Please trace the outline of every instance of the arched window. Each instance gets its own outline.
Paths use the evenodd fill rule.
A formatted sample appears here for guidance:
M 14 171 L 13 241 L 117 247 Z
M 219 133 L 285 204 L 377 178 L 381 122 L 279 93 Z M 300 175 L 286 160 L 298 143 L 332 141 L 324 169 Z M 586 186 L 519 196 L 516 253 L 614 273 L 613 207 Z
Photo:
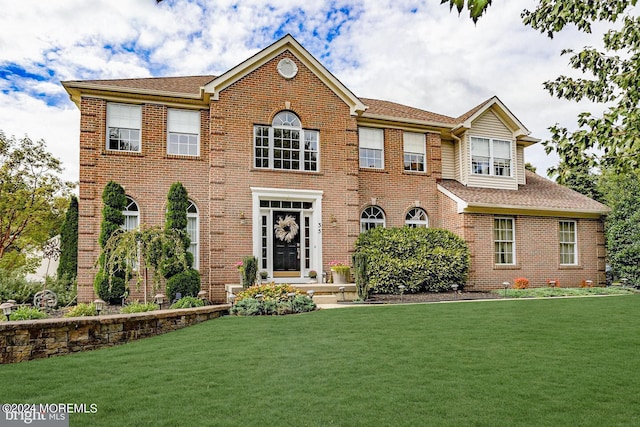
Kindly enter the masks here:
M 189 204 L 187 210 L 187 232 L 189 236 L 190 240 L 190 246 L 188 250 L 192 254 L 194 258 L 194 262 L 193 266 L 194 270 L 199 268 L 199 219 L 198 210 L 195 204 L 189 199 Z
M 127 202 L 125 209 L 122 213 L 123 213 L 124 217 L 124 224 L 123 226 L 124 230 L 129 231 L 137 229 L 139 225 L 139 209 L 137 203 L 131 198 L 127 196 L 126 198 Z
M 319 132 L 302 128 L 301 120 L 292 111 L 280 111 L 272 121 L 272 126 L 254 126 L 254 167 L 261 168 L 287 170 L 318 171 L 319 149 Z
M 370 206 L 362 211 L 360 222 L 361 226 L 361 232 L 364 232 L 376 227 L 385 227 L 385 217 L 384 213 L 382 209 L 376 206 Z
M 410 227 L 428 227 L 428 218 L 426 213 L 423 209 L 415 207 L 409 210 L 406 216 L 405 220 L 405 224 Z

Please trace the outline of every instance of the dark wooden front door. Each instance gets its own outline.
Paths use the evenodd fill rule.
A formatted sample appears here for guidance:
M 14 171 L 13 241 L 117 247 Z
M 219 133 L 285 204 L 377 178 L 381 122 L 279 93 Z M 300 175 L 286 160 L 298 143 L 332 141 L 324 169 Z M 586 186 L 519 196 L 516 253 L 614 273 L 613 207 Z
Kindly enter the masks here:
M 273 265 L 274 277 L 295 277 L 300 275 L 300 259 L 301 255 L 300 238 L 301 227 L 300 226 L 300 212 L 273 211 L 274 236 L 273 239 L 274 245 L 273 252 L 274 256 L 273 261 Z

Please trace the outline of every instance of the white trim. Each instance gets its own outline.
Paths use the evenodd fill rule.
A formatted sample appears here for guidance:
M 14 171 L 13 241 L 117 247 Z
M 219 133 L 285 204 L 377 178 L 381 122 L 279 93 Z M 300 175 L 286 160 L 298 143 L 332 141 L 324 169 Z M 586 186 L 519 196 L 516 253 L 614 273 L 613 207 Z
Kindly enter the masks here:
M 439 184 L 437 184 L 437 189 L 452 200 L 457 203 L 457 213 L 464 213 L 467 208 L 468 208 L 469 204 L 465 201 L 450 191 L 443 187 Z
M 558 239 L 559 261 L 559 266 L 575 266 L 579 265 L 578 258 L 578 234 L 577 221 L 573 220 L 560 220 L 558 223 Z M 573 235 L 574 239 L 573 242 L 564 242 L 560 241 L 560 223 L 573 223 Z M 573 251 L 574 263 L 562 263 L 562 255 L 560 252 L 560 244 L 573 244 Z
M 262 248 L 261 237 L 261 213 L 260 200 L 296 201 L 297 202 L 311 202 L 313 205 L 313 210 L 310 214 L 310 233 L 311 231 L 310 264 L 309 269 L 306 269 L 301 263 L 301 277 L 291 278 L 273 279 L 277 282 L 298 283 L 305 283 L 309 280 L 304 277 L 310 269 L 322 272 L 322 205 L 323 191 L 315 190 L 251 187 L 252 197 L 252 218 L 253 254 L 260 261 Z M 272 264 L 268 269 L 270 277 L 273 277 Z M 304 216 L 301 216 L 301 221 L 303 221 Z
M 505 139 L 482 136 L 469 135 L 469 169 L 470 177 L 485 177 L 508 178 L 514 178 L 514 171 L 517 163 L 514 158 L 514 141 Z M 473 139 L 480 140 L 487 140 L 489 143 L 489 174 L 483 174 L 474 172 L 473 163 Z M 496 158 L 494 154 L 494 142 L 509 142 L 509 175 L 495 175 L 495 162 Z
M 492 235 L 493 249 L 493 262 L 495 266 L 513 266 L 517 265 L 516 237 L 515 222 L 515 217 L 511 216 L 494 216 L 493 219 Z M 495 235 L 495 229 L 496 231 L 495 222 L 497 220 L 511 220 L 511 226 L 512 240 L 508 241 L 502 239 L 500 242 L 512 242 L 512 249 L 511 253 L 512 257 L 512 263 L 497 263 L 495 259 L 496 254 L 495 247 L 496 242 Z

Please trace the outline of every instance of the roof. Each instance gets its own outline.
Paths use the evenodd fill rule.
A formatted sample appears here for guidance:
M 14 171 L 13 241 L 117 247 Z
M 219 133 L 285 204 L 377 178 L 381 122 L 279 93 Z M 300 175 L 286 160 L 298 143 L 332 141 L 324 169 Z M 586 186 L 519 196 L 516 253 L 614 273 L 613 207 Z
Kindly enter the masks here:
M 360 98 L 363 103 L 368 107 L 363 116 L 379 117 L 381 116 L 406 120 L 411 119 L 419 121 L 436 122 L 448 125 L 453 125 L 457 123 L 455 118 L 412 107 L 388 101 L 365 98 Z
M 607 213 L 611 210 L 606 206 L 569 188 L 556 183 L 529 171 L 525 171 L 526 175 L 526 185 L 521 185 L 518 190 L 511 190 L 471 187 L 466 186 L 455 180 L 442 180 L 439 185 L 440 190 L 459 203 L 458 208 L 459 212 L 470 212 L 493 211 L 497 212 L 501 209 L 528 212 L 539 214 L 544 211 L 546 215 L 553 214 L 560 216 L 564 213 L 568 215 L 583 214 L 583 216 L 599 216 Z
M 217 76 L 212 75 L 202 75 L 198 76 L 168 77 L 139 78 L 123 79 L 92 80 L 74 81 L 62 82 L 66 85 L 74 86 L 79 85 L 86 86 L 103 87 L 106 89 L 135 89 L 156 92 L 169 92 L 177 94 L 192 95 L 199 95 L 201 88 Z

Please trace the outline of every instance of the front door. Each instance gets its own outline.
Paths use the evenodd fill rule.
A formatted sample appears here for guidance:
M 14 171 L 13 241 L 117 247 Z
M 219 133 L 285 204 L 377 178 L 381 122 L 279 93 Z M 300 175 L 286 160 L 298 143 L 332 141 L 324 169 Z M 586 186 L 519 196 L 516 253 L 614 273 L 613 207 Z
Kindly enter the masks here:
M 274 211 L 273 214 L 274 233 L 273 240 L 273 265 L 274 277 L 300 277 L 300 261 L 301 257 L 300 236 L 300 212 Z

